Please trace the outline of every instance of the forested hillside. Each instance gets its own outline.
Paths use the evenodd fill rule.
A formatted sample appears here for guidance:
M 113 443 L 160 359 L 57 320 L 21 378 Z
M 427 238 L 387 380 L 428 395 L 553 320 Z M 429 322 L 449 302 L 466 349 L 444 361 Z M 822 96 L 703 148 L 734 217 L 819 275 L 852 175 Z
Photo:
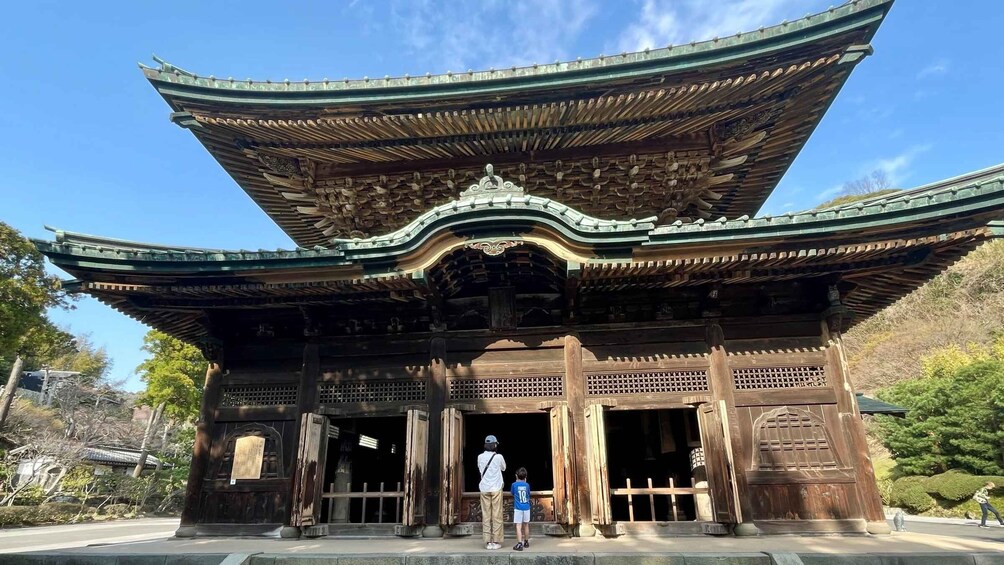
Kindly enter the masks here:
M 845 338 L 852 375 L 859 391 L 872 392 L 902 380 L 921 376 L 922 358 L 936 349 L 952 345 L 989 344 L 997 334 L 1004 332 L 1004 241 L 994 241 L 980 247 L 924 286 L 870 319 L 860 323 L 846 334 Z

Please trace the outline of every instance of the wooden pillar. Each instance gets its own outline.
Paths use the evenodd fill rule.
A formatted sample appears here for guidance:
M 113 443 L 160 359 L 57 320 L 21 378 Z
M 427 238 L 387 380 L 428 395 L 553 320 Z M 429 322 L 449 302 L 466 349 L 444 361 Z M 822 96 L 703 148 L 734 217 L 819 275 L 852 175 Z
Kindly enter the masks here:
M 591 536 L 596 533 L 592 525 L 592 518 L 589 492 L 585 411 L 585 379 L 582 366 L 582 347 L 579 338 L 574 335 L 565 335 L 564 342 L 565 390 L 567 403 L 571 414 L 572 460 L 573 468 L 572 472 L 574 495 L 570 496 L 573 508 L 569 523 L 575 525 L 573 533 L 580 536 Z
M 753 522 L 752 503 L 746 473 L 746 468 L 743 462 L 748 460 L 747 455 L 748 449 L 742 443 L 742 437 L 734 399 L 735 387 L 726 352 L 724 335 L 721 326 L 715 321 L 706 326 L 706 340 L 710 352 L 709 383 L 712 401 L 724 401 L 727 418 L 730 444 L 732 448 L 730 453 L 732 460 L 728 462 L 734 472 L 734 486 L 737 505 L 740 511 L 739 522 L 735 528 L 735 535 L 757 535 L 757 529 Z
M 298 446 L 302 440 L 301 435 L 300 423 L 304 414 L 316 411 L 319 403 L 317 389 L 320 376 L 320 358 L 319 345 L 312 336 L 317 334 L 311 330 L 304 333 L 310 336 L 304 346 L 303 355 L 303 360 L 298 391 L 297 409 L 295 417 L 296 431 L 294 445 Z M 293 525 L 299 502 L 296 495 L 296 480 L 292 478 L 301 475 L 301 462 L 298 457 L 299 449 L 292 456 L 293 460 L 290 467 L 290 487 L 287 497 L 288 503 L 285 523 L 280 532 L 280 536 L 286 538 L 300 537 L 300 528 Z M 323 488 L 323 478 L 316 482 L 317 488 Z
M 203 484 L 209 465 L 211 442 L 215 420 L 215 412 L 219 403 L 222 376 L 223 372 L 219 361 L 210 363 L 207 369 L 199 418 L 196 424 L 196 432 L 193 449 L 193 454 L 179 527 L 176 531 L 176 537 L 193 537 L 196 532 L 196 525 L 200 512 L 201 495 Z
M 840 419 L 839 423 L 842 429 L 834 432 L 846 434 L 851 458 L 854 462 L 855 484 L 862 515 L 866 521 L 867 532 L 874 534 L 888 534 L 892 531 L 885 518 L 881 497 L 879 492 L 863 424 L 848 369 L 846 357 L 842 344 L 841 327 L 845 308 L 839 307 L 839 302 L 836 307 L 832 305 L 821 325 L 823 345 L 826 349 L 826 359 L 836 395 Z
M 422 533 L 423 537 L 442 537 L 443 531 L 439 524 L 445 521 L 440 519 L 440 498 L 448 494 L 442 489 L 444 480 L 440 463 L 442 459 L 442 415 L 447 398 L 446 357 L 446 340 L 442 337 L 433 337 L 430 342 L 430 375 L 427 390 L 427 399 L 429 414 L 428 463 L 426 474 L 427 485 L 425 492 L 426 525 Z

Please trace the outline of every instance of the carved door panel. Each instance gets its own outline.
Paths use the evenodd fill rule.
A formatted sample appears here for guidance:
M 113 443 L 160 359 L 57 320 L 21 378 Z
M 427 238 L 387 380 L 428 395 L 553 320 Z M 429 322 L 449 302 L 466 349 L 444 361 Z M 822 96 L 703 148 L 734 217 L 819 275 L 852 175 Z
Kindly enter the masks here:
M 444 483 L 440 503 L 440 518 L 442 526 L 452 526 L 459 523 L 464 479 L 463 470 L 463 459 L 464 423 L 462 411 L 448 406 L 442 413 L 442 450 L 441 473 Z
M 724 401 L 719 401 L 700 405 L 698 409 L 700 430 L 710 493 L 715 521 L 723 523 L 739 523 L 741 519 L 735 480 L 735 473 L 727 413 Z
M 328 420 L 327 416 L 311 413 L 304 413 L 301 418 L 301 422 L 298 449 L 291 522 L 292 526 L 310 526 L 318 523 L 321 507 L 321 495 L 327 446 Z
M 571 463 L 570 445 L 571 445 L 569 420 L 570 421 L 569 409 L 567 403 L 560 403 L 549 410 L 552 454 L 553 480 L 553 500 L 555 521 L 562 524 L 569 524 L 574 518 L 571 504 L 574 496 L 574 488 L 572 484 L 573 473 Z
M 587 449 L 587 465 L 590 503 L 593 523 L 599 525 L 610 525 L 612 521 L 607 463 L 607 455 L 603 406 L 596 404 L 586 406 L 585 414 Z
M 415 409 L 409 409 L 407 415 L 404 502 L 403 525 L 414 526 L 424 524 L 425 514 L 425 487 L 428 447 L 429 416 L 427 411 Z

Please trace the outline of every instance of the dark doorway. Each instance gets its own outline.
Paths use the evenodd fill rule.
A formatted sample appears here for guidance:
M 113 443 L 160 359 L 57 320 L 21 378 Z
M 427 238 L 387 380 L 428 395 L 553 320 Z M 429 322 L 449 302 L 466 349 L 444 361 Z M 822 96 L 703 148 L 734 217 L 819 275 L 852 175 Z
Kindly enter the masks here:
M 701 445 L 696 409 L 665 409 L 659 410 L 612 411 L 606 414 L 607 463 L 610 488 L 614 491 L 620 489 L 675 488 L 692 488 L 694 484 L 691 461 L 692 454 L 702 456 Z M 635 493 L 630 498 L 625 494 L 611 496 L 612 518 L 617 521 L 678 521 L 695 520 L 695 498 L 691 495 L 678 495 Z
M 391 524 L 400 522 L 403 497 L 399 495 L 403 488 L 406 443 L 406 419 L 402 417 L 375 417 L 330 419 L 329 440 L 323 489 L 322 520 L 332 523 L 373 524 L 383 523 Z
M 484 439 L 489 435 L 495 435 L 499 441 L 498 453 L 505 457 L 507 468 L 504 474 L 504 493 L 508 491 L 520 466 L 528 470 L 527 480 L 533 491 L 551 490 L 553 486 L 553 474 L 549 419 L 546 413 L 470 415 L 465 417 L 464 472 L 464 492 L 479 492 L 480 473 L 477 467 L 477 458 L 484 450 Z

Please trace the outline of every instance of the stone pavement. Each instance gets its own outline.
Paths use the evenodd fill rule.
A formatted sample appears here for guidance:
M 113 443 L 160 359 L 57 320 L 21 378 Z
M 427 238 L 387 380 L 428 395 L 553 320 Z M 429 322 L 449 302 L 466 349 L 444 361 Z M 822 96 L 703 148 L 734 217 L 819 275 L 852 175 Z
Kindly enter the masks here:
M 539 538 L 528 551 L 515 552 L 508 548 L 489 552 L 480 547 L 480 538 L 430 539 L 373 538 L 367 539 L 326 539 L 304 540 L 216 538 L 177 539 L 88 547 L 49 553 L 0 555 L 0 564 L 12 565 L 218 565 L 226 560 L 226 565 L 531 565 L 555 564 L 560 565 L 704 565 L 714 563 L 742 565 L 907 565 L 1004 565 L 1004 532 L 1003 528 L 999 539 L 973 539 L 907 532 L 884 536 L 777 536 L 750 538 L 717 537 L 631 538 L 610 539 L 592 538 Z

